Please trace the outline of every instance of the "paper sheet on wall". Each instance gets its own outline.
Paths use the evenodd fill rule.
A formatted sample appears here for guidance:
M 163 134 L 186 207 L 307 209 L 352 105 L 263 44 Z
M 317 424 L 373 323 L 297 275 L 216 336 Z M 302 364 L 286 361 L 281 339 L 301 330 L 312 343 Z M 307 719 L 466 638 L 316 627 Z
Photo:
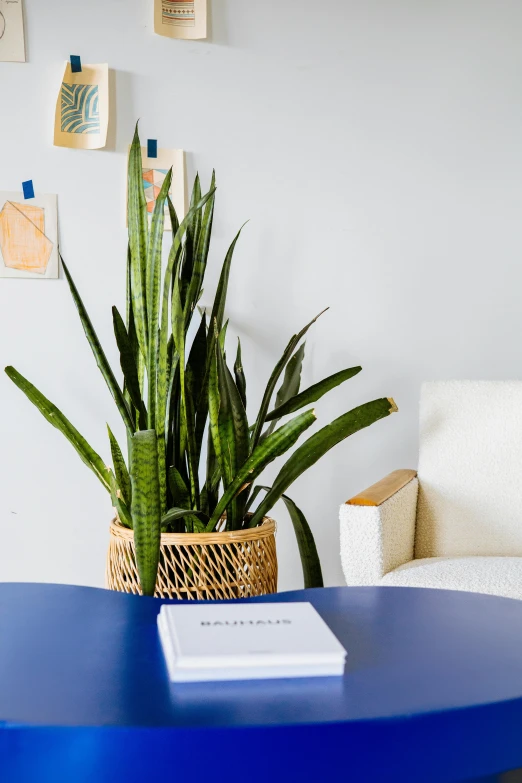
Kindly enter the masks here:
M 109 99 L 108 64 L 87 65 L 82 63 L 82 71 L 73 73 L 69 61 L 66 66 L 64 75 L 57 99 L 55 116 L 54 145 L 80 149 L 102 149 L 106 144 L 109 116 Z
M 171 188 L 169 194 L 180 222 L 187 212 L 187 192 L 185 154 L 183 150 L 158 148 L 156 158 L 147 157 L 147 147 L 141 147 L 142 157 L 142 169 L 143 183 L 149 216 L 152 217 L 156 200 L 168 170 L 172 167 L 173 171 Z M 168 207 L 166 207 L 164 228 L 165 232 L 171 230 L 171 224 L 168 212 Z
M 178 39 L 203 39 L 207 37 L 207 0 L 154 0 L 154 29 L 157 34 Z
M 25 201 L 22 192 L 0 192 L 0 278 L 14 277 L 31 279 L 58 279 L 58 241 L 57 196 L 53 194 L 36 194 L 34 198 Z
M 24 32 L 22 0 L 0 0 L 0 61 L 7 62 L 25 62 L 25 51 Z

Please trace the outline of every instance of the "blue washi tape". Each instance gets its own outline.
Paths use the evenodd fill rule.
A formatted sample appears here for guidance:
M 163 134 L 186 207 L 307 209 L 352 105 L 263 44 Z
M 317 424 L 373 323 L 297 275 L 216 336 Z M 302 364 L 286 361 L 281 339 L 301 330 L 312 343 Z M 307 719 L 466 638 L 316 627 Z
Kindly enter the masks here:
M 77 55 L 70 55 L 71 72 L 75 73 L 82 72 L 81 58 Z
M 23 182 L 22 184 L 24 199 L 30 199 L 35 197 L 33 182 L 32 180 L 28 180 Z
M 147 142 L 147 156 L 150 158 L 157 158 L 157 140 L 155 139 L 148 139 Z

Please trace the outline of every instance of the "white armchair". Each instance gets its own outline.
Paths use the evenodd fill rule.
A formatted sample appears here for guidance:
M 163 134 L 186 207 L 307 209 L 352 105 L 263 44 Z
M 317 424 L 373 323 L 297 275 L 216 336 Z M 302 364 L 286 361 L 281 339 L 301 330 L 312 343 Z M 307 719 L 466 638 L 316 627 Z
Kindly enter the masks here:
M 426 383 L 422 387 L 420 413 L 420 446 L 418 474 L 412 470 L 398 470 L 345 503 L 340 510 L 341 560 L 347 585 L 386 585 L 454 589 L 522 599 L 522 381 L 449 381 Z

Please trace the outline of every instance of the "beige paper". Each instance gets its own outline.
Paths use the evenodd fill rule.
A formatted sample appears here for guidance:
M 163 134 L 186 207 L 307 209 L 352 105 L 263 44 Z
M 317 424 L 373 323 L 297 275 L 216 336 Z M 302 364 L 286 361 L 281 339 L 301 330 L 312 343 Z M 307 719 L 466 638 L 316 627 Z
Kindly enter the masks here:
M 58 279 L 58 246 L 57 197 L 53 194 L 36 194 L 34 198 L 25 200 L 22 192 L 0 192 L 0 278 L 16 277 L 30 279 Z
M 187 193 L 185 156 L 183 150 L 158 148 L 156 158 L 147 157 L 147 147 L 141 147 L 142 157 L 142 167 L 143 181 L 149 216 L 152 217 L 156 199 L 159 193 L 168 170 L 172 167 L 172 182 L 169 194 L 177 214 L 179 222 L 183 219 L 187 210 Z M 166 206 L 164 230 L 171 231 L 171 224 L 168 209 Z
M 157 34 L 178 39 L 203 39 L 207 37 L 207 0 L 154 0 L 154 29 Z
M 0 61 L 21 62 L 25 62 L 25 51 L 24 32 L 22 0 L 0 0 Z
M 67 62 L 64 75 L 57 99 L 55 116 L 54 145 L 80 149 L 102 149 L 106 143 L 109 115 L 108 64 L 82 65 L 82 72 L 72 73 L 70 62 Z

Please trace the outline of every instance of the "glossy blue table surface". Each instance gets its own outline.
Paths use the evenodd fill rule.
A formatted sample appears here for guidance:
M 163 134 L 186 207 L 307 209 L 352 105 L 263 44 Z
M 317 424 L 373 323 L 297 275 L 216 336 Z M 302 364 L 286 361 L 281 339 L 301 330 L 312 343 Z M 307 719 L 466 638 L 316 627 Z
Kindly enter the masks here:
M 345 678 L 329 678 L 173 685 L 168 681 L 155 624 L 161 601 L 89 588 L 38 584 L 0 584 L 0 781 L 46 783 L 139 781 L 161 775 L 161 780 L 228 781 L 242 772 L 249 781 L 394 781 L 424 783 L 432 781 L 497 780 L 496 773 L 522 766 L 522 602 L 475 594 L 403 588 L 334 588 L 285 593 L 253 600 L 269 601 L 310 600 L 348 650 Z

